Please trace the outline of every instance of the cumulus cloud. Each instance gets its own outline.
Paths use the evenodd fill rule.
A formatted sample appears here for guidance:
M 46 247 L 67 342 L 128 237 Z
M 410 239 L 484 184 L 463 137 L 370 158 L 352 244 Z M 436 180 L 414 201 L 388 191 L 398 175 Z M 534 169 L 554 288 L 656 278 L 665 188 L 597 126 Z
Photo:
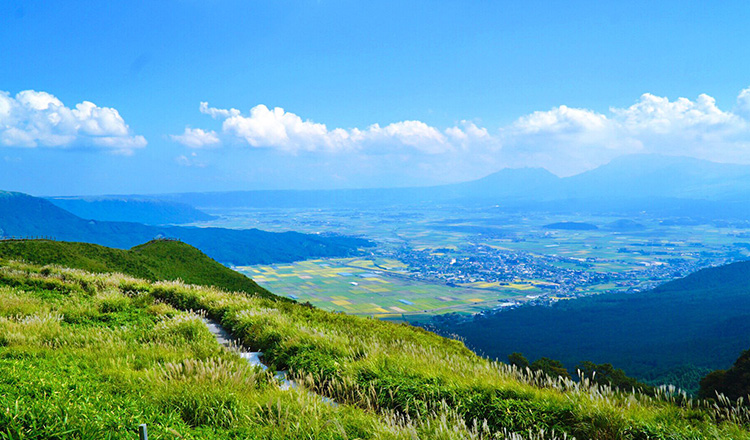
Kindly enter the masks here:
M 508 127 L 502 128 L 500 136 L 503 146 L 503 155 L 511 162 L 535 162 L 563 174 L 571 174 L 603 164 L 617 156 L 632 153 L 652 153 L 689 156 L 710 160 L 750 163 L 750 134 L 746 109 L 750 109 L 750 90 L 745 89 L 740 94 L 734 111 L 724 111 L 717 106 L 715 99 L 703 93 L 694 100 L 679 98 L 671 101 L 667 98 L 645 93 L 631 106 L 624 108 L 612 108 L 605 114 L 586 109 L 577 109 L 563 106 L 521 117 Z
M 750 119 L 750 88 L 745 88 L 747 89 L 742 90 L 738 96 L 735 111 L 738 115 L 740 115 L 746 119 Z
M 190 148 L 200 148 L 210 146 L 215 146 L 219 144 L 220 140 L 215 131 L 205 131 L 201 129 L 194 129 L 187 127 L 182 135 L 170 135 L 171 139 Z
M 225 119 L 231 116 L 235 116 L 240 115 L 240 111 L 236 109 L 223 109 L 213 108 L 208 106 L 208 102 L 200 102 L 200 111 L 201 113 L 209 115 L 215 119 Z
M 645 133 L 655 134 L 700 136 L 718 132 L 731 132 L 744 129 L 744 121 L 738 115 L 720 110 L 716 105 L 715 99 L 705 94 L 700 94 L 694 102 L 686 98 L 680 98 L 671 102 L 666 98 L 647 93 L 642 95 L 639 101 L 625 109 L 613 108 L 609 110 L 616 116 L 616 120 L 630 135 L 637 135 Z
M 29 90 L 20 92 L 13 97 L 8 92 L 0 91 L 0 146 L 13 147 L 54 147 L 58 148 L 73 147 L 82 147 L 95 148 L 128 154 L 135 149 L 145 147 L 147 143 L 143 136 L 134 135 L 117 110 L 113 108 L 99 107 L 88 101 L 81 102 L 73 108 L 66 107 L 58 98 L 46 92 Z
M 462 121 L 461 125 L 442 131 L 421 121 L 409 120 L 392 123 L 385 126 L 373 124 L 363 129 L 357 128 L 346 129 L 338 128 L 330 129 L 324 124 L 302 119 L 301 117 L 280 107 L 270 108 L 261 104 L 252 108 L 248 114 L 244 115 L 237 109 L 222 109 L 211 107 L 203 101 L 200 105 L 200 112 L 222 121 L 220 134 L 187 127 L 183 135 L 172 135 L 171 139 L 191 147 L 200 147 L 208 145 L 217 145 L 220 141 L 235 142 L 255 148 L 271 148 L 291 153 L 304 152 L 347 152 L 366 151 L 371 153 L 380 154 L 401 150 L 427 154 L 437 154 L 453 151 L 467 144 L 470 140 L 490 139 L 486 129 L 480 128 L 470 122 Z M 210 143 L 203 141 L 210 138 Z
M 447 141 L 446 136 L 437 129 L 421 121 L 409 120 L 389 124 L 385 127 L 381 127 L 377 124 L 372 125 L 367 129 L 363 131 L 356 130 L 355 140 L 360 143 L 374 145 L 396 145 L 412 148 L 420 152 L 430 154 L 436 154 L 448 152 L 452 147 Z
M 513 124 L 513 128 L 520 134 L 526 135 L 543 133 L 550 134 L 578 134 L 590 132 L 594 133 L 605 129 L 607 125 L 607 120 L 606 116 L 598 114 L 590 110 L 570 108 L 564 105 L 548 111 L 537 111 L 529 115 L 521 117 Z
M 273 147 L 289 151 L 327 149 L 336 149 L 346 137 L 346 132 L 336 130 L 329 132 L 325 125 L 303 120 L 295 114 L 285 111 L 279 107 L 270 109 L 264 105 L 259 105 L 251 108 L 249 116 L 243 116 L 232 111 L 212 109 L 208 109 L 214 113 L 225 112 L 231 112 L 222 125 L 223 132 L 243 140 L 249 145 L 255 147 Z
M 174 140 L 194 148 L 224 144 L 237 144 L 258 149 L 274 149 L 290 153 L 317 152 L 332 154 L 354 154 L 358 157 L 391 156 L 424 163 L 434 160 L 452 161 L 457 168 L 469 164 L 495 167 L 542 166 L 562 175 L 577 173 L 600 165 L 620 155 L 635 153 L 653 153 L 688 156 L 717 161 L 750 163 L 750 87 L 740 92 L 733 110 L 722 110 L 711 96 L 703 94 L 694 99 L 678 98 L 673 100 L 648 93 L 641 95 L 632 105 L 622 108 L 613 107 L 604 112 L 561 105 L 546 111 L 537 111 L 520 117 L 506 126 L 490 129 L 463 120 L 452 127 L 441 129 L 417 120 L 400 121 L 383 126 L 375 124 L 362 128 L 328 128 L 325 124 L 311 121 L 279 107 L 273 108 L 258 104 L 245 114 L 239 110 L 214 108 L 202 101 L 200 111 L 222 123 L 218 132 L 187 128 L 182 135 L 171 136 Z
M 476 143 L 485 143 L 491 141 L 492 139 L 487 129 L 482 127 L 478 127 L 474 122 L 464 120 L 460 122 L 460 127 L 458 126 L 451 127 L 445 130 L 446 135 L 455 143 L 459 144 L 465 148 Z

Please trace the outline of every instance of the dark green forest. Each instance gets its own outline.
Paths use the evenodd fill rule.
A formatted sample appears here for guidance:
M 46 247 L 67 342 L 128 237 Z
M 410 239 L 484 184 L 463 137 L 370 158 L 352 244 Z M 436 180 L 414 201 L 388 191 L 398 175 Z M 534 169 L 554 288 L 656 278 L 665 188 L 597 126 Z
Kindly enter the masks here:
M 701 270 L 687 277 L 667 283 L 652 290 L 635 294 L 608 294 L 571 301 L 561 301 L 549 307 L 523 307 L 462 323 L 438 322 L 437 329 L 444 334 L 455 334 L 461 337 L 469 347 L 492 358 L 506 359 L 509 354 L 519 351 L 533 360 L 544 356 L 559 360 L 572 372 L 580 362 L 609 363 L 640 380 L 652 384 L 671 383 L 693 392 L 697 391 L 699 382 L 711 370 L 728 368 L 750 344 L 750 262 L 740 262 L 725 266 Z

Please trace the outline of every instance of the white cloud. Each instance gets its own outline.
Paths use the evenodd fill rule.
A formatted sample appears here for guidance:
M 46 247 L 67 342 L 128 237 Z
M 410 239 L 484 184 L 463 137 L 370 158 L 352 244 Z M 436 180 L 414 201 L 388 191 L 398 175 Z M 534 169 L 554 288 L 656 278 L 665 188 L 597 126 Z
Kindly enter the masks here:
M 735 109 L 735 113 L 743 117 L 747 120 L 750 119 L 750 87 L 742 90 L 738 96 L 736 105 Z
M 563 105 L 548 111 L 537 111 L 529 115 L 521 117 L 514 123 L 512 128 L 522 134 L 536 134 L 540 133 L 555 134 L 577 134 L 589 132 L 597 132 L 605 129 L 608 123 L 606 116 L 598 114 L 590 110 L 571 108 Z
M 451 150 L 453 146 L 448 143 L 446 136 L 437 129 L 428 125 L 424 122 L 412 120 L 393 123 L 381 128 L 378 124 L 371 125 L 367 130 L 361 132 L 357 130 L 354 140 L 368 145 L 385 146 L 391 145 L 395 146 L 410 147 L 419 152 L 430 154 L 437 154 L 444 153 Z
M 134 135 L 115 108 L 99 107 L 87 101 L 78 104 L 73 108 L 68 108 L 57 98 L 49 93 L 25 90 L 12 97 L 8 92 L 0 91 L 0 145 L 10 147 L 93 147 L 120 153 L 130 154 L 135 149 L 144 147 L 147 143 L 143 136 Z
M 606 112 L 560 105 L 547 111 L 538 111 L 520 117 L 511 124 L 491 130 L 466 120 L 444 130 L 417 120 L 400 121 L 383 126 L 375 124 L 362 128 L 329 128 L 324 124 L 308 120 L 278 107 L 274 108 L 258 105 L 245 114 L 236 109 L 219 109 L 201 102 L 200 111 L 222 122 L 218 132 L 187 128 L 184 134 L 171 138 L 191 147 L 232 143 L 259 149 L 275 149 L 290 153 L 319 152 L 343 154 L 362 161 L 365 157 L 386 156 L 393 162 L 423 164 L 429 162 L 450 163 L 452 167 L 463 169 L 514 166 L 542 166 L 562 175 L 577 173 L 600 165 L 620 155 L 635 153 L 652 153 L 689 156 L 716 161 L 750 163 L 750 87 L 740 92 L 733 110 L 722 110 L 711 96 L 703 94 L 694 99 L 678 98 L 673 100 L 648 93 L 643 94 L 629 107 L 611 108 Z M 4 108 L 0 102 L 0 116 Z
M 199 160 L 196 153 L 192 152 L 189 156 L 184 155 L 180 155 L 175 158 L 175 161 L 178 165 L 186 167 L 191 167 L 204 168 L 208 165 L 206 163 Z
M 671 102 L 666 98 L 647 93 L 642 95 L 639 101 L 625 109 L 610 108 L 617 121 L 631 136 L 645 133 L 673 135 L 685 135 L 685 130 L 698 135 L 720 131 L 733 131 L 744 128 L 744 121 L 738 116 L 730 112 L 724 112 L 717 107 L 714 98 L 704 94 L 699 95 L 695 102 L 683 97 Z
M 194 129 L 187 127 L 182 135 L 170 135 L 171 139 L 188 147 L 193 148 L 200 148 L 210 146 L 218 146 L 221 142 L 215 131 L 205 131 L 201 129 Z
M 482 127 L 478 127 L 475 123 L 464 120 L 460 122 L 461 127 L 457 126 L 451 127 L 445 130 L 446 135 L 455 142 L 460 144 L 464 147 L 475 143 L 491 141 L 492 139 L 487 129 Z
M 200 102 L 200 111 L 201 113 L 209 115 L 215 119 L 227 118 L 231 116 L 235 116 L 240 115 L 240 111 L 236 109 L 230 109 L 228 110 L 209 107 L 207 102 Z
M 617 156 L 632 153 L 652 153 L 690 156 L 710 160 L 750 163 L 750 134 L 747 116 L 739 110 L 750 107 L 750 91 L 744 90 L 738 98 L 738 103 L 734 111 L 723 111 L 717 106 L 714 98 L 703 94 L 692 100 L 683 97 L 674 100 L 645 93 L 632 105 L 625 108 L 610 108 L 608 115 L 585 109 L 578 109 L 561 106 L 545 112 L 536 112 L 520 118 L 508 127 L 502 128 L 503 157 L 513 164 L 537 164 L 562 174 L 577 173 L 605 163 Z
M 279 107 L 270 109 L 264 105 L 259 105 L 252 108 L 249 117 L 231 113 L 224 121 L 222 125 L 223 132 L 243 140 L 252 147 L 272 147 L 289 151 L 307 150 L 312 151 L 322 149 L 332 150 L 343 146 L 348 137 L 344 131 L 335 130 L 330 133 L 325 125 L 303 120 L 295 114 L 285 111 Z
M 403 150 L 428 154 L 439 154 L 454 150 L 467 140 L 487 136 L 486 129 L 481 129 L 470 123 L 465 123 L 463 128 L 454 127 L 445 133 L 421 121 L 403 121 L 389 124 L 382 127 L 378 124 L 374 124 L 364 129 L 355 128 L 349 129 L 340 128 L 330 129 L 324 124 L 302 119 L 301 117 L 280 107 L 270 108 L 262 104 L 253 107 L 247 116 L 235 109 L 221 109 L 210 107 L 203 101 L 200 106 L 200 112 L 222 121 L 221 133 L 215 135 L 217 139 L 236 142 L 255 148 L 271 148 L 293 153 L 306 151 L 337 152 L 365 151 L 377 154 L 381 154 L 397 150 Z M 188 127 L 183 135 L 171 135 L 172 139 L 186 145 L 195 147 L 204 146 L 202 142 L 195 140 L 195 129 L 202 133 L 214 133 Z

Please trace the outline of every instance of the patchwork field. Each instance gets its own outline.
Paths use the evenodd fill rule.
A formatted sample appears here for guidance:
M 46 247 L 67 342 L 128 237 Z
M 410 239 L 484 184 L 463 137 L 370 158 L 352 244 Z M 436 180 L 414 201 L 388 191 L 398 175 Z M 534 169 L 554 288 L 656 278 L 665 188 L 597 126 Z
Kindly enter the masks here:
M 512 299 L 523 301 L 529 293 L 536 291 L 536 287 L 529 283 L 506 286 L 487 283 L 477 283 L 473 286 L 452 287 L 410 279 L 403 264 L 395 260 L 330 259 L 305 261 L 292 264 L 239 267 L 237 269 L 254 279 L 260 285 L 280 295 L 284 295 L 301 302 L 309 302 L 317 307 L 354 314 L 373 316 L 379 318 L 397 318 L 403 315 L 431 315 L 452 312 L 462 312 L 473 313 L 502 305 Z
M 495 207 L 460 208 L 456 207 L 327 210 L 323 209 L 254 209 L 214 212 L 216 219 L 199 225 L 238 228 L 258 228 L 278 232 L 293 230 L 310 233 L 359 235 L 375 241 L 377 246 L 363 253 L 363 258 L 305 262 L 278 266 L 255 266 L 241 269 L 271 291 L 326 309 L 390 319 L 408 316 L 409 320 L 448 312 L 473 313 L 499 307 L 510 300 L 525 301 L 541 297 L 552 300 L 615 291 L 640 291 L 704 268 L 750 258 L 750 232 L 745 224 L 724 223 L 708 224 L 677 218 L 661 218 L 643 214 L 624 219 L 616 215 L 554 215 L 541 212 L 524 214 L 503 211 Z M 578 222 L 594 225 L 594 230 L 554 229 L 548 225 Z

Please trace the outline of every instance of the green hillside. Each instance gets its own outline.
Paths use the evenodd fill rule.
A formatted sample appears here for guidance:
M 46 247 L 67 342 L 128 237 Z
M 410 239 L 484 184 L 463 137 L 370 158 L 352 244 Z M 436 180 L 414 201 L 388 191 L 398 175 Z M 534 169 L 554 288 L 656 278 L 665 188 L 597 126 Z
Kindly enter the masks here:
M 199 250 L 185 243 L 169 240 L 154 240 L 127 250 L 115 249 L 87 243 L 63 242 L 44 240 L 0 240 L 0 259 L 11 260 L 20 260 L 35 264 L 44 265 L 52 264 L 99 273 L 117 272 L 152 281 L 166 281 L 181 280 L 186 283 L 207 286 L 213 286 L 230 291 L 241 291 L 269 298 L 279 298 L 258 285 L 251 279 L 220 264 L 210 258 Z
M 97 274 L 57 267 L 10 262 L 0 263 L 0 439 L 134 439 L 138 424 L 148 424 L 151 439 L 503 439 L 703 439 L 750 439 L 750 415 L 746 409 L 707 405 L 662 391 L 655 397 L 527 373 L 478 357 L 458 342 L 409 326 L 327 312 L 291 303 L 174 282 L 152 282 L 115 274 Z M 251 366 L 235 352 L 221 347 L 195 313 L 199 311 L 218 321 L 251 350 L 264 352 L 263 360 L 271 370 L 287 370 L 300 386 L 284 391 L 270 373 Z

